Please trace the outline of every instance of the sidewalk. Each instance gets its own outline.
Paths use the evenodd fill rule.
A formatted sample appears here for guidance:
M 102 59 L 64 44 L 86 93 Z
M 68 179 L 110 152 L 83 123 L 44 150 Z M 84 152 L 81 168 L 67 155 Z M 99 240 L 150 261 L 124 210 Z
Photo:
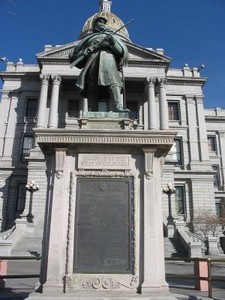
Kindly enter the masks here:
M 36 283 L 38 282 L 38 278 L 30 278 L 28 279 L 10 279 L 6 280 L 6 284 L 4 289 L 0 289 L 0 300 L 23 300 L 28 297 L 28 295 L 34 291 Z M 202 299 L 208 299 L 208 293 L 195 290 L 194 287 L 194 281 L 189 279 L 174 278 L 166 278 L 169 285 L 170 292 L 175 294 L 179 294 L 189 296 L 189 300 Z M 20 262 L 15 261 L 9 263 L 8 270 L 8 274 L 38 274 L 40 267 L 40 261 Z M 225 264 L 221 265 L 217 263 L 214 273 L 224 276 L 224 282 L 214 283 L 213 286 L 213 296 L 215 300 L 225 300 Z M 193 265 L 189 263 L 170 263 L 166 263 L 166 274 L 191 274 Z

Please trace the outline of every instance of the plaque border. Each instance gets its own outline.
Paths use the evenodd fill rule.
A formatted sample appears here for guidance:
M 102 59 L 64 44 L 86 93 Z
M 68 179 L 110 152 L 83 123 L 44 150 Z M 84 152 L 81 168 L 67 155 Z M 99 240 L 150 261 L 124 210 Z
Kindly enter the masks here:
M 113 171 L 105 170 L 97 171 L 79 170 L 70 173 L 69 200 L 67 235 L 67 244 L 66 253 L 64 285 L 64 291 L 70 292 L 74 290 L 78 291 L 97 290 L 127 291 L 136 290 L 139 284 L 139 280 L 138 271 L 139 267 L 138 250 L 138 235 L 137 237 L 138 216 L 137 207 L 138 207 L 136 194 L 137 190 L 137 182 L 136 175 L 131 171 L 126 170 L 122 171 Z M 131 234 L 132 258 L 132 274 L 89 274 L 73 273 L 74 243 L 73 244 L 74 232 L 75 213 L 76 205 L 76 177 L 93 177 L 116 178 L 122 178 L 127 177 L 131 178 L 133 195 L 131 195 L 132 207 L 132 219 L 133 217 L 131 228 L 133 234 Z M 103 284 L 96 285 L 94 282 L 98 281 L 101 282 L 105 278 L 111 283 L 107 286 Z

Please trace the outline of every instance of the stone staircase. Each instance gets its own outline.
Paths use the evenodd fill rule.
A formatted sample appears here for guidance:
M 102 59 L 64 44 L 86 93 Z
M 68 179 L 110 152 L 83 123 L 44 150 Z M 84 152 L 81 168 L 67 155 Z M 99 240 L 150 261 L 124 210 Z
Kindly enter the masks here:
M 165 257 L 186 257 L 188 256 L 187 253 L 179 241 L 173 238 L 164 237 L 164 247 Z
M 38 237 L 29 236 L 25 236 L 13 247 L 12 251 L 12 255 L 19 256 L 27 256 L 29 255 L 40 256 L 42 251 L 42 238 Z
M 40 256 L 42 252 L 42 230 L 36 229 L 38 230 L 34 230 L 34 233 L 27 234 L 21 237 L 21 239 L 14 245 L 13 246 L 11 254 L 17 256 L 27 256 L 29 255 Z

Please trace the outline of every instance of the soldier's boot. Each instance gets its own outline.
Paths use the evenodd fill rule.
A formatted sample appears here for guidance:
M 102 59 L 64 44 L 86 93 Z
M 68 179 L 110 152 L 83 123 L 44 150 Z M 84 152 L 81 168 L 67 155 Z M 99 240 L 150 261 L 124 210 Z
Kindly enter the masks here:
M 118 112 L 131 112 L 127 109 L 124 109 L 123 107 L 123 103 L 121 95 L 121 87 L 115 84 L 111 86 L 110 87 L 110 92 L 111 98 L 114 104 L 115 111 Z

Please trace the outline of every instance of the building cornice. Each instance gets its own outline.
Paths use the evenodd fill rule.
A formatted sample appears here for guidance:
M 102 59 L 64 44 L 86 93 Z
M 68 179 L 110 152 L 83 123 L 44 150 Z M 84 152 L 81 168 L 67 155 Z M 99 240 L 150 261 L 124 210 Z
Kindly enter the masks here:
M 225 123 L 225 116 L 205 116 L 206 123 Z
M 197 78 L 199 77 L 183 77 L 179 76 L 175 77 L 167 76 L 167 85 L 194 85 L 199 86 L 204 85 L 207 79 L 208 78 L 203 77 Z

